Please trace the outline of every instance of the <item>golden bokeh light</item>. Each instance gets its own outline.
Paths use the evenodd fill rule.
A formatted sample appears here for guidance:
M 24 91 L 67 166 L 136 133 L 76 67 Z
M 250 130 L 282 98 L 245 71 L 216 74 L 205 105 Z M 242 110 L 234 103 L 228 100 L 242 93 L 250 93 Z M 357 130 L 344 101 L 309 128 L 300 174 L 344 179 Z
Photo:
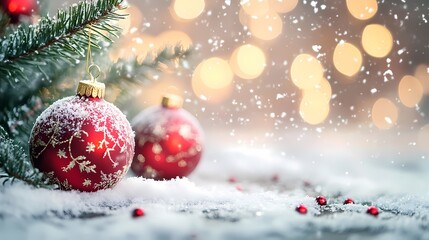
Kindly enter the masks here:
M 377 0 L 346 0 L 346 4 L 349 11 L 351 15 L 357 19 L 362 20 L 366 20 L 371 18 L 377 13 L 378 7 Z
M 308 98 L 314 97 L 314 96 L 320 101 L 327 103 L 329 102 L 332 96 L 332 89 L 331 85 L 327 79 L 323 78 L 322 78 L 321 82 L 317 84 L 313 87 L 311 88 L 303 89 L 303 99 Z
M 335 48 L 333 55 L 333 62 L 336 69 L 341 73 L 345 75 L 350 77 L 356 74 L 360 69 L 362 65 L 362 55 L 358 48 L 352 44 L 343 42 L 340 42 Z
M 385 98 L 380 98 L 373 104 L 371 115 L 372 113 L 372 120 L 375 126 L 380 129 L 389 129 L 395 125 L 397 121 L 398 117 L 398 111 L 396 106 L 389 100 Z
M 185 87 L 182 81 L 178 81 L 177 77 L 170 74 L 163 74 L 161 78 L 157 81 L 149 85 L 144 87 L 143 91 L 138 96 L 139 101 L 136 101 L 136 104 L 141 104 L 141 107 L 159 105 L 162 98 L 165 94 L 172 94 L 183 97 Z
M 111 21 L 114 25 L 120 27 L 123 35 L 127 35 L 129 33 L 131 26 L 131 16 L 129 16 L 129 12 L 127 10 L 129 9 L 120 9 L 122 10 L 118 10 L 118 14 L 124 15 L 128 15 L 128 16 L 122 19 L 120 19 L 116 21 Z
M 226 87 L 232 83 L 233 75 L 231 68 L 227 61 L 217 57 L 213 57 L 208 59 L 201 62 L 200 75 L 201 81 L 208 87 L 214 89 L 221 89 Z
M 246 12 L 242 9 L 244 8 L 240 8 L 238 16 L 239 16 L 239 20 L 242 25 L 245 26 L 243 25 L 248 25 L 250 16 L 246 14 Z
M 265 67 L 266 63 L 266 58 L 264 52 L 258 47 L 250 44 L 246 44 L 241 46 L 234 50 L 233 54 L 231 55 L 230 62 L 231 67 L 234 73 L 238 76 L 244 79 L 252 79 L 256 78 L 261 75 Z
M 241 1 L 240 3 L 245 13 L 251 16 L 257 16 L 265 14 L 270 10 L 270 6 L 268 0 L 248 0 L 244 1 Z
M 425 64 L 419 64 L 416 68 L 414 74 L 414 75 L 420 82 L 423 88 L 424 93 L 427 94 L 429 93 L 429 65 Z
M 196 18 L 204 11 L 205 5 L 205 1 L 203 0 L 174 0 L 172 3 L 172 8 L 174 12 L 174 15 L 179 18 L 185 20 L 191 20 Z
M 322 81 L 323 75 L 324 70 L 321 64 L 316 58 L 311 55 L 307 54 L 299 54 L 293 61 L 291 67 L 291 75 L 292 81 L 298 88 L 302 89 L 313 88 L 317 85 Z
M 406 106 L 411 108 L 417 106 L 415 105 L 419 103 L 423 96 L 423 88 L 421 84 L 418 79 L 414 77 L 409 75 L 405 75 L 401 80 L 398 87 L 398 94 L 401 102 Z
M 131 31 L 137 31 L 138 29 L 142 24 L 143 20 L 143 16 L 141 11 L 140 8 L 133 5 L 130 5 L 125 9 L 128 16 L 127 18 L 129 18 L 131 22 Z M 136 28 L 137 29 L 132 29 L 132 28 Z
M 143 16 L 139 8 L 134 6 L 135 5 L 130 5 L 125 9 L 118 10 L 118 14 L 125 15 L 126 15 L 126 17 L 117 21 L 112 21 L 114 25 L 116 25 L 122 29 L 122 34 L 126 35 L 132 33 L 136 32 L 141 25 L 142 23 Z
M 274 10 L 279 13 L 286 13 L 292 11 L 297 6 L 298 2 L 298 0 L 269 0 L 270 6 L 270 8 Z
M 391 32 L 385 27 L 381 25 L 377 24 L 371 24 L 366 26 L 362 34 L 362 45 L 365 51 L 370 55 L 374 57 L 382 58 L 389 54 L 393 46 L 393 38 Z
M 322 123 L 327 117 L 329 113 L 330 109 L 329 100 L 327 103 L 325 100 L 325 96 L 319 93 L 309 94 L 308 93 L 303 96 L 299 108 L 299 113 L 302 119 L 306 122 L 312 125 L 316 125 Z
M 179 45 L 183 47 L 185 49 L 189 48 L 192 44 L 192 40 L 185 32 L 174 30 L 170 30 L 168 31 L 162 32 L 162 33 L 158 35 L 156 40 L 160 46 L 174 46 Z
M 272 40 L 278 37 L 282 32 L 283 26 L 283 22 L 280 16 L 274 11 L 269 10 L 266 14 L 250 17 L 248 20 L 249 28 L 252 35 L 259 39 L 264 40 Z
M 220 103 L 228 99 L 231 94 L 233 89 L 233 85 L 228 83 L 225 87 L 221 88 L 212 88 L 208 87 L 202 79 L 202 74 L 205 61 L 204 61 L 199 64 L 198 65 L 194 71 L 192 77 L 192 88 L 195 95 L 201 99 L 210 103 L 217 104 L 215 103 Z

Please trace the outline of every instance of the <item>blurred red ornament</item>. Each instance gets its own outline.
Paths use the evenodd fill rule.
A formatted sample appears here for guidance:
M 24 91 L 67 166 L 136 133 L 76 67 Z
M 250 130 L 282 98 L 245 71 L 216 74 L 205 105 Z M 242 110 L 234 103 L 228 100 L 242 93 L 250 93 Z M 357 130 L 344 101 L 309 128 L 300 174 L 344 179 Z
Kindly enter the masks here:
M 343 204 L 354 204 L 354 200 L 350 198 L 347 198 L 344 202 Z
M 107 102 L 103 99 L 104 93 L 104 84 L 88 81 L 80 81 L 78 89 L 78 95 L 62 99 L 54 103 L 41 114 L 36 121 L 32 130 L 30 140 L 30 154 L 33 165 L 49 176 L 51 182 L 59 185 L 61 189 L 67 190 L 94 191 L 113 187 L 127 172 L 132 161 L 134 150 L 134 136 L 130 125 L 125 116 L 112 104 Z
M 179 96 L 169 95 L 162 98 L 162 105 L 149 108 L 140 113 L 132 122 L 132 126 L 136 133 L 135 140 L 136 146 L 136 150 L 133 162 L 131 168 L 136 175 L 159 180 L 187 176 L 195 169 L 201 157 L 203 148 L 203 132 L 197 120 L 188 112 L 181 108 L 182 100 Z
M 133 210 L 133 217 L 140 217 L 145 215 L 145 214 L 144 210 L 140 208 L 137 208 Z
M 374 206 L 370 206 L 369 208 L 368 206 L 367 213 L 371 215 L 376 216 L 379 214 L 378 208 Z
M 37 1 L 35 0 L 2 0 L 1 3 L 2 3 L 2 7 L 11 19 L 11 23 L 15 23 L 19 22 L 20 17 L 23 16 L 30 16 L 37 12 Z
M 316 198 L 316 202 L 321 206 L 323 206 L 327 204 L 327 199 L 323 196 L 317 196 Z
M 299 213 L 302 214 L 306 214 L 307 212 L 307 207 L 302 204 L 301 204 L 297 206 L 295 210 Z

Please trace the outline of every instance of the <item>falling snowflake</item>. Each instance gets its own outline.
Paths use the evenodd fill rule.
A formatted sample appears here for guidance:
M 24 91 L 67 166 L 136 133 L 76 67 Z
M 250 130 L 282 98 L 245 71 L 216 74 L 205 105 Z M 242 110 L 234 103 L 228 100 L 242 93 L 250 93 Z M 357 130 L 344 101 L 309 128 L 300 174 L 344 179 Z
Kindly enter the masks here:
M 86 152 L 91 153 L 89 152 L 94 152 L 95 150 L 95 146 L 92 142 L 88 142 L 86 148 Z

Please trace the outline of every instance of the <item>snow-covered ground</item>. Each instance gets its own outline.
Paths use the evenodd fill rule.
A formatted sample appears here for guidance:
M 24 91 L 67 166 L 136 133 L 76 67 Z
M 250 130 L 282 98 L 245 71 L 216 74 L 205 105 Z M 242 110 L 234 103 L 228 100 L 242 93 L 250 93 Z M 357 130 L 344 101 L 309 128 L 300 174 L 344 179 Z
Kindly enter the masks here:
M 189 178 L 166 181 L 155 181 L 134 177 L 130 174 L 113 189 L 90 193 L 71 192 L 36 189 L 20 183 L 2 186 L 0 190 L 0 230 L 2 239 L 245 239 L 420 239 L 429 239 L 429 193 L 427 189 L 429 164 L 421 159 L 425 157 L 418 151 L 401 151 L 401 158 L 394 159 L 390 154 L 397 156 L 397 151 L 391 151 L 380 143 L 379 157 L 375 157 L 370 147 L 357 145 L 364 137 L 354 134 L 352 140 L 342 142 L 327 133 L 320 138 L 313 136 L 301 136 L 301 140 L 270 148 L 242 147 L 217 140 L 219 136 L 210 135 L 207 150 L 199 167 Z M 314 199 L 319 193 L 328 197 L 328 207 L 319 207 Z M 375 205 L 381 210 L 378 218 L 365 213 L 369 205 Z M 299 203 L 308 206 L 308 213 L 302 216 L 294 210 Z M 145 216 L 137 218 L 131 217 L 134 208 L 144 208 Z M 347 196 L 353 198 L 357 204 L 345 205 L 341 204 Z M 228 181 L 231 177 L 237 181 Z

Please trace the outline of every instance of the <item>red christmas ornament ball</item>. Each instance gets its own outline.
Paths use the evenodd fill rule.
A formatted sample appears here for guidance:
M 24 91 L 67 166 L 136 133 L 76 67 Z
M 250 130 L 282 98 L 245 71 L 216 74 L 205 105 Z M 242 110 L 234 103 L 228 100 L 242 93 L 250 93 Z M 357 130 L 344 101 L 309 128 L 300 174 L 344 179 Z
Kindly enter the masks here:
M 327 199 L 323 196 L 317 196 L 316 198 L 316 202 L 321 206 L 323 206 L 327 204 Z
M 159 180 L 187 176 L 195 169 L 200 160 L 203 149 L 203 132 L 196 118 L 192 116 L 189 112 L 181 108 L 181 98 L 177 96 L 174 95 L 170 96 L 165 96 L 162 101 L 162 105 L 149 108 L 140 113 L 132 122 L 132 126 L 135 131 L 135 141 L 136 149 L 134 159 L 131 168 L 136 175 Z
M 295 210 L 299 213 L 302 214 L 306 214 L 307 212 L 307 207 L 305 205 L 301 204 L 297 206 Z
M 376 216 L 379 214 L 378 208 L 374 206 L 370 206 L 369 208 L 368 206 L 367 213 L 371 215 Z
M 37 1 L 35 0 L 2 0 L 1 2 L 4 10 L 9 16 L 11 18 L 11 22 L 13 23 L 17 23 L 21 15 L 30 16 L 37 11 Z
M 32 130 L 30 140 L 30 156 L 34 166 L 49 176 L 51 182 L 59 185 L 61 189 L 67 190 L 94 191 L 113 187 L 127 172 L 132 161 L 134 150 L 134 134 L 128 121 L 118 108 L 101 98 L 78 95 L 62 99 L 54 103 L 41 114 L 36 121 Z
M 350 198 L 347 198 L 344 202 L 343 204 L 354 204 L 354 200 Z
M 137 208 L 133 210 L 133 217 L 140 217 L 145 215 L 145 214 L 144 210 L 140 208 Z

